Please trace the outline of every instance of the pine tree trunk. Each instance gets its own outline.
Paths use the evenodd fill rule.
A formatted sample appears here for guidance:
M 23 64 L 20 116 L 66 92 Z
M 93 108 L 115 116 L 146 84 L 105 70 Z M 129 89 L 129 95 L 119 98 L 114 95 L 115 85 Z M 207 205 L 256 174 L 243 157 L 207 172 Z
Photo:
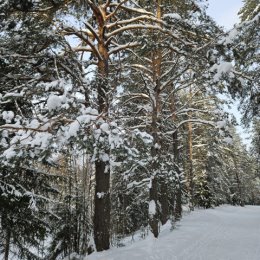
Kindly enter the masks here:
M 188 149 L 189 167 L 188 183 L 189 187 L 190 203 L 190 208 L 193 212 L 194 208 L 194 186 L 193 161 L 193 152 L 192 135 L 192 124 L 190 121 L 188 124 Z
M 153 104 L 152 127 L 152 133 L 154 140 L 154 146 L 152 147 L 151 152 L 152 157 L 154 158 L 158 155 L 159 151 L 155 146 L 156 145 L 161 145 L 158 134 L 159 129 L 158 128 L 159 118 L 161 111 L 161 85 L 160 81 L 161 75 L 162 55 L 162 51 L 160 49 L 156 49 L 156 50 L 152 52 L 152 61 L 153 77 L 153 81 L 156 87 L 155 86 L 154 92 L 155 96 L 154 100 L 155 104 Z M 149 221 L 151 229 L 155 237 L 158 237 L 159 233 L 159 223 L 158 192 L 158 186 L 162 187 L 161 188 L 161 195 L 160 199 L 161 203 L 161 215 L 160 213 L 162 223 L 165 224 L 168 219 L 168 215 L 169 208 L 168 210 L 167 188 L 164 179 L 161 183 L 162 178 L 158 178 L 158 173 L 156 172 L 154 176 L 152 176 L 150 191 L 150 201 L 155 201 L 156 211 L 156 215 L 150 215 L 150 219 Z M 156 17 L 161 20 L 162 14 L 162 0 L 156 0 Z M 160 169 L 159 162 L 154 161 L 152 169 L 156 171 Z
M 237 161 L 236 160 L 235 155 L 233 155 L 233 159 L 235 167 L 235 173 L 237 185 L 237 187 L 239 195 L 239 205 L 243 207 L 245 206 L 244 197 L 243 199 L 242 185 L 241 180 L 239 174 L 239 169 L 237 165 Z
M 180 220 L 182 215 L 182 188 L 180 180 L 180 176 L 181 172 L 179 168 L 179 159 L 178 140 L 178 129 L 176 129 L 176 130 L 173 134 L 173 148 L 174 158 L 175 170 L 178 176 L 179 176 L 178 181 L 176 185 L 176 191 L 174 207 L 174 217 L 176 221 Z
M 180 161 L 180 156 L 178 146 L 179 146 L 178 135 L 178 129 L 175 129 L 175 130 L 172 137 L 172 146 L 174 158 L 174 163 L 175 171 L 178 175 L 178 179 L 176 185 L 176 191 L 174 192 L 174 196 L 173 200 L 176 200 L 173 202 L 174 208 L 174 212 L 173 212 L 175 220 L 176 221 L 180 220 L 182 215 L 182 185 L 180 179 L 181 172 L 179 167 Z M 171 96 L 171 109 L 173 123 L 177 120 L 176 111 L 176 103 L 174 93 Z
M 150 195 L 150 203 L 152 200 L 155 204 L 156 208 L 155 210 L 156 210 L 155 214 L 150 214 L 149 217 L 149 224 L 152 232 L 155 238 L 157 238 L 159 235 L 159 226 L 158 211 L 157 207 L 158 195 L 157 188 L 158 190 L 158 184 L 156 176 L 153 176 L 155 177 L 151 180 Z
M 188 183 L 189 187 L 190 203 L 190 210 L 194 211 L 194 182 L 193 163 L 193 147 L 192 128 L 192 123 L 190 122 L 188 122 L 188 152 L 189 164 Z M 190 86 L 190 98 L 189 96 L 190 101 L 190 105 L 191 105 L 192 99 L 192 89 Z M 192 117 L 192 112 L 189 112 L 189 119 L 193 118 Z
M 176 200 L 174 210 L 174 215 L 175 221 L 179 221 L 181 219 L 182 215 L 182 190 L 181 185 L 179 182 L 178 185 L 176 189 Z
M 110 169 L 109 165 L 105 162 L 97 158 L 95 164 L 95 178 L 96 182 L 94 204 L 95 204 L 94 211 L 94 238 L 97 251 L 101 251 L 109 249 L 110 245 L 110 190 L 109 192 L 110 184 Z M 107 81 L 109 69 L 108 64 L 109 55 L 108 52 L 108 48 L 105 43 L 105 22 L 101 13 L 97 18 L 99 22 L 99 31 L 100 41 L 98 47 L 99 52 L 103 59 L 98 61 L 98 83 L 97 87 L 98 101 L 98 107 L 99 113 L 103 113 L 106 119 L 108 116 L 108 100 L 107 93 L 108 83 Z M 109 156 L 109 151 L 105 147 L 106 152 Z
M 106 163 L 101 161 L 96 161 L 95 166 L 95 171 L 96 169 L 95 175 L 96 179 L 95 194 L 94 205 L 95 203 L 94 216 L 94 238 L 97 251 L 101 251 L 109 249 L 110 245 L 110 196 L 109 191 L 110 179 L 110 175 L 109 171 L 105 173 Z
M 153 159 L 152 167 L 152 171 L 154 171 L 154 172 L 151 177 L 150 189 L 149 190 L 150 203 L 154 202 L 155 210 L 155 211 L 152 215 L 149 211 L 149 222 L 153 235 L 157 238 L 159 234 L 159 219 L 158 198 L 158 173 L 159 165 L 158 158 L 156 158 L 158 151 L 155 146 L 159 142 L 158 138 L 157 127 L 157 110 L 155 107 L 153 111 L 152 122 L 152 128 L 154 143 L 153 147 L 151 149 L 151 155 Z M 158 95 L 156 99 L 158 102 Z
M 7 260 L 9 259 L 10 245 L 11 236 L 11 232 L 9 228 L 7 228 L 6 235 L 4 253 L 4 259 L 2 260 Z
M 164 178 L 163 180 L 161 177 L 160 181 L 160 185 L 161 187 L 160 192 L 161 190 L 160 199 L 161 211 L 160 218 L 162 225 L 166 224 L 169 218 L 169 211 L 168 194 L 167 185 Z

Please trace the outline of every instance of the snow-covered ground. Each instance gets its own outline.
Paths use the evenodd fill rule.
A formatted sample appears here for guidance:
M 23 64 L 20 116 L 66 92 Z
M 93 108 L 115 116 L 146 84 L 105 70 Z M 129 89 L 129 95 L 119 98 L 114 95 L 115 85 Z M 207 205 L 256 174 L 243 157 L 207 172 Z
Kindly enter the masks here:
M 226 206 L 222 206 L 215 209 L 203 210 L 197 210 L 185 216 L 173 231 L 169 231 L 170 225 L 163 227 L 159 239 L 155 239 L 150 235 L 144 240 L 136 242 L 121 248 L 113 248 L 105 252 L 99 253 L 95 253 L 84 259 L 87 260 L 260 260 L 260 207 L 254 206 L 238 207 Z

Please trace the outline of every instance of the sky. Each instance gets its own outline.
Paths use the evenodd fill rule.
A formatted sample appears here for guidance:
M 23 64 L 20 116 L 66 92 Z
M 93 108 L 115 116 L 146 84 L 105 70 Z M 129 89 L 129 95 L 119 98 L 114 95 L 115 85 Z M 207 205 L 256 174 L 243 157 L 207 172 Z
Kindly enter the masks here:
M 242 0 L 208 0 L 209 5 L 208 12 L 211 17 L 213 17 L 218 24 L 225 27 L 227 29 L 228 29 L 232 28 L 233 24 L 239 22 L 239 18 L 237 14 L 242 6 L 243 4 Z
M 218 24 L 222 26 L 227 30 L 232 28 L 234 24 L 239 22 L 239 18 L 238 13 L 241 8 L 243 4 L 242 0 L 208 0 L 209 7 L 208 8 L 208 13 L 217 23 Z M 245 129 L 240 125 L 236 127 L 236 128 L 242 139 L 243 143 L 247 145 L 247 148 L 250 143 L 250 134 L 248 133 L 248 129 Z M 235 101 L 233 106 L 232 109 L 228 110 L 228 112 L 233 113 L 239 123 L 240 123 L 241 113 L 238 111 L 237 106 L 239 103 L 239 101 Z

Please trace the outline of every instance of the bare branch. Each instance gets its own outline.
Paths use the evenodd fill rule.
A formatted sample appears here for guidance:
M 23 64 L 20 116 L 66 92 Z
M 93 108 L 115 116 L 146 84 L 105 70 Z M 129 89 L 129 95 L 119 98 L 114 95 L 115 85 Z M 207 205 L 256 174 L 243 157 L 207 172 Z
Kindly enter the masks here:
M 110 55 L 114 53 L 116 53 L 122 50 L 123 50 L 136 47 L 140 46 L 140 43 L 136 42 L 132 42 L 134 43 L 130 43 L 123 45 L 118 45 L 118 46 L 114 48 L 110 51 L 107 53 Z
M 147 20 L 158 23 L 159 24 L 168 25 L 161 20 L 154 17 L 152 17 L 147 15 L 143 15 L 141 16 L 140 16 L 129 19 L 121 21 L 117 21 L 108 25 L 107 28 L 113 28 L 114 26 L 123 25 L 129 24 L 134 22 L 143 20 Z
M 154 14 L 143 9 L 139 8 L 132 8 L 127 6 L 121 5 L 121 8 L 125 10 L 130 12 L 134 12 L 136 13 L 149 15 L 154 16 Z M 109 6 L 117 6 L 117 4 L 112 4 Z
M 95 38 L 98 42 L 102 42 L 100 40 L 100 38 L 93 27 L 88 22 L 84 22 L 84 23 L 87 29 L 88 27 L 89 31 L 93 34 L 91 36 Z
M 100 60 L 102 60 L 102 57 L 95 45 L 95 44 L 92 40 L 85 36 L 83 31 L 78 31 L 78 30 L 74 28 L 69 27 L 64 29 L 65 30 L 65 34 L 70 35 L 75 35 L 81 39 L 89 45 L 92 50 L 93 54 Z

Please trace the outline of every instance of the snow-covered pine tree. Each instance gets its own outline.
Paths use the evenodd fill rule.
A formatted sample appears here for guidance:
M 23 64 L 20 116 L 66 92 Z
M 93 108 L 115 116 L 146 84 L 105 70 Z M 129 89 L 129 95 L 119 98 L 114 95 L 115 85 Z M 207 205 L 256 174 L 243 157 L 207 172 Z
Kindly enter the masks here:
M 160 5 L 150 6 L 148 11 L 160 13 L 162 20 L 161 29 L 170 28 L 174 32 L 174 36 L 165 32 L 160 33 L 152 31 L 146 32 L 142 48 L 135 47 L 135 52 L 134 61 L 130 61 L 131 75 L 131 79 L 124 83 L 123 92 L 121 100 L 123 105 L 128 104 L 132 110 L 123 108 L 126 117 L 132 116 L 133 119 L 126 120 L 126 125 L 136 128 L 143 129 L 153 137 L 154 141 L 154 148 L 151 149 L 151 159 L 156 165 L 151 164 L 147 169 L 150 170 L 150 178 L 154 181 L 154 174 L 157 175 L 156 179 L 155 190 L 150 190 L 155 198 L 150 200 L 155 207 L 156 214 L 152 229 L 157 237 L 159 216 L 163 216 L 163 224 L 169 217 L 169 211 L 165 210 L 171 205 L 178 204 L 178 208 L 181 209 L 181 199 L 178 199 L 179 203 L 175 203 L 173 198 L 182 193 L 177 191 L 178 184 L 172 187 L 170 183 L 172 182 L 176 184 L 176 176 L 181 176 L 177 161 L 179 156 L 178 144 L 177 129 L 183 125 L 181 115 L 188 111 L 189 107 L 188 104 L 175 104 L 173 100 L 178 100 L 178 91 L 187 88 L 196 81 L 198 85 L 205 79 L 204 73 L 209 69 L 208 58 L 206 54 L 211 41 L 219 30 L 215 25 L 198 6 L 194 12 L 193 7 L 187 4 L 187 9 L 180 8 L 179 13 L 172 13 L 174 7 L 171 2 L 164 1 Z M 211 39 L 209 35 L 206 36 L 200 26 L 196 27 L 193 33 L 191 23 L 199 21 L 201 19 L 207 22 L 207 33 L 212 35 Z M 169 191 L 168 198 L 163 197 L 164 190 Z M 175 119 L 179 109 L 180 114 L 178 120 Z M 197 55 L 202 55 L 203 59 L 196 59 Z M 176 156 L 167 156 L 174 151 Z M 139 2 L 143 5 L 148 4 L 144 1 Z M 196 117 L 193 121 L 200 121 Z M 153 42 L 146 40 L 147 39 L 153 39 Z M 143 179 L 148 179 L 146 174 Z M 198 47 L 198 53 L 194 52 Z M 173 175 L 165 174 L 172 172 Z M 139 179 L 137 186 L 141 183 Z M 162 187 L 167 185 L 167 189 Z M 173 188 L 174 192 L 170 191 Z
M 229 84 L 228 89 L 233 98 L 240 98 L 241 102 L 240 108 L 244 115 L 243 120 L 247 125 L 254 116 L 259 116 L 260 107 L 259 92 L 260 87 L 259 86 L 259 42 L 260 42 L 258 29 L 260 21 L 260 6 L 258 1 L 252 0 L 245 0 L 242 8 L 239 13 L 241 17 L 241 22 L 237 24 L 219 41 L 220 45 L 225 46 L 226 54 L 228 54 L 228 58 L 227 62 L 233 61 L 235 65 L 234 67 L 230 66 L 224 66 L 229 64 L 224 62 L 221 67 L 223 72 L 232 73 L 234 77 L 229 78 Z
M 53 161 L 55 149 L 48 146 L 48 141 L 50 137 L 50 128 L 45 127 L 48 122 L 48 111 L 53 117 L 53 105 L 60 106 L 58 95 L 64 93 L 63 83 L 70 78 L 77 87 L 81 82 L 79 63 L 75 63 L 75 57 L 69 53 L 59 56 L 56 52 L 68 47 L 64 39 L 53 32 L 54 15 L 60 6 L 54 5 L 52 1 L 24 1 L 18 2 L 4 1 L 5 16 L 1 15 L 1 24 L 3 32 L 0 43 L 1 49 L 0 63 L 1 107 L 1 201 L 1 244 L 4 248 L 4 258 L 8 260 L 8 255 L 17 254 L 20 259 L 37 259 L 46 252 L 43 242 L 50 233 L 53 221 L 58 224 L 55 212 L 49 211 L 50 206 L 57 198 L 58 191 L 55 187 L 61 178 L 59 174 L 49 174 L 49 167 L 58 165 Z M 56 99 L 56 104 L 47 102 L 50 92 Z M 32 252 L 33 247 L 39 251 L 38 255 Z

